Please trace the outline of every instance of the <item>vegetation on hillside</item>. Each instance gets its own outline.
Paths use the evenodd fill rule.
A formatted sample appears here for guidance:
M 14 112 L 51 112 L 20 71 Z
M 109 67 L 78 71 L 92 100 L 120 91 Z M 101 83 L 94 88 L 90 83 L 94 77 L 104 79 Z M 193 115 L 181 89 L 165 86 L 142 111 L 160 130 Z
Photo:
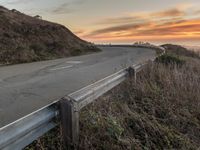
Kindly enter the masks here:
M 172 64 L 180 66 L 184 64 L 185 62 L 185 60 L 181 58 L 179 57 L 181 56 L 177 56 L 173 54 L 168 53 L 170 54 L 167 53 L 166 54 L 159 56 L 161 57 L 156 58 L 156 62 L 157 62 L 167 65 L 172 65 Z
M 1 6 L 0 7 L 0 64 L 12 64 L 29 62 L 36 61 L 65 57 L 84 54 L 91 52 L 101 51 L 92 44 L 82 40 L 75 35 L 69 30 L 65 27 L 61 25 L 42 20 L 40 16 L 31 17 L 20 12 L 16 10 L 9 10 Z
M 168 44 L 163 44 L 165 45 L 161 45 L 161 47 L 165 48 L 167 53 L 174 54 L 179 56 L 183 56 L 195 58 L 199 58 L 200 60 L 200 52 L 195 51 L 191 50 L 189 50 L 186 48 L 182 46 L 178 45 Z
M 128 80 L 113 91 L 112 92 L 84 110 L 81 117 L 81 128 L 82 126 L 80 149 L 159 149 L 197 149 L 200 145 L 200 84 L 200 67 L 199 69 L 200 61 L 198 60 L 188 59 L 184 65 L 180 66 L 174 63 L 170 65 L 166 65 L 159 62 L 150 64 L 140 73 L 136 84 L 132 79 Z
M 79 149 L 84 150 L 93 149 L 102 150 L 109 150 L 113 149 L 118 150 L 128 149 L 132 150 L 155 149 L 192 149 L 197 150 L 200 146 L 200 75 L 200 59 L 189 55 L 189 57 L 185 55 L 176 56 L 177 53 L 172 51 L 173 56 L 169 55 L 167 50 L 167 55 L 160 57 L 155 63 L 150 63 L 138 74 L 136 84 L 133 79 L 129 79 L 87 107 L 81 112 L 80 121 L 80 142 Z M 64 149 L 60 132 L 60 128 L 58 127 L 38 140 L 25 149 Z M 184 63 L 179 64 L 183 61 Z

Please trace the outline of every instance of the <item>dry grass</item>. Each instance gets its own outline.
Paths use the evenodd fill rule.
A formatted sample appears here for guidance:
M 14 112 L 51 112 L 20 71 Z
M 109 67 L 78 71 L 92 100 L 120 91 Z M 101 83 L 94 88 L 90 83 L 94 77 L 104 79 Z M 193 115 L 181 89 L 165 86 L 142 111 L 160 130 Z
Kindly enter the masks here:
M 83 150 L 94 149 L 101 150 L 120 149 L 134 149 L 138 150 L 147 149 L 198 149 L 200 146 L 200 78 L 200 60 L 189 57 L 185 57 L 186 62 L 183 66 L 172 64 L 165 65 L 160 63 L 153 63 L 148 65 L 138 74 L 137 83 L 136 83 L 131 79 L 129 79 L 95 102 L 87 107 L 81 112 L 80 123 L 80 142 L 79 149 Z M 57 128 L 40 139 L 28 148 L 26 149 L 63 149 L 61 139 L 60 129 Z
M 186 48 L 180 45 L 166 44 L 161 46 L 165 48 L 167 53 L 170 53 L 175 54 L 179 56 L 184 56 L 189 57 L 196 58 L 200 59 L 200 53 L 199 51 L 189 50 Z
M 165 149 L 197 149 L 200 145 L 200 85 L 200 67 L 199 69 L 200 61 L 194 60 L 190 60 L 181 68 L 174 65 L 169 66 L 165 66 L 161 64 L 150 64 L 142 71 L 138 77 L 137 84 L 135 84 L 132 80 L 128 80 L 119 87 L 114 90 L 100 101 L 97 102 L 83 111 L 81 119 L 82 130 L 81 131 L 81 140 L 80 149 Z M 112 125 L 106 120 L 110 119 L 117 123 L 117 125 Z
M 61 25 L 43 20 L 33 17 L 24 14 L 17 11 L 9 10 L 1 6 L 0 7 L 0 64 L 10 64 L 23 63 L 37 61 L 53 59 L 64 57 L 66 57 L 100 51 L 97 47 L 92 44 L 82 40 L 75 35 L 69 30 L 65 27 Z

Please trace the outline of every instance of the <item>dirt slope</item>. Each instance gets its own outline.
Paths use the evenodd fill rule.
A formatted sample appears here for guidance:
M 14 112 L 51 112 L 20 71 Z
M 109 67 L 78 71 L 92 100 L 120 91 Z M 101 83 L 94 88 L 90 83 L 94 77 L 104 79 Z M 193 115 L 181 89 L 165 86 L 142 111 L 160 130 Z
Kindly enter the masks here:
M 8 64 L 28 62 L 43 60 L 51 59 L 70 56 L 82 54 L 99 50 L 91 44 L 87 42 L 82 40 L 76 36 L 69 30 L 65 27 L 61 25 L 42 20 L 38 17 L 32 17 L 24 14 L 16 10 L 9 10 L 1 6 L 0 7 L 0 64 Z

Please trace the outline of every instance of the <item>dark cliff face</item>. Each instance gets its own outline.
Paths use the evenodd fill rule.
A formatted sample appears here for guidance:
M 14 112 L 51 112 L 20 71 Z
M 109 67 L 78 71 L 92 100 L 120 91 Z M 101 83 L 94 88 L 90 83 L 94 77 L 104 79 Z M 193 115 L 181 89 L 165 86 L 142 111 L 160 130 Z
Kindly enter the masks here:
M 70 56 L 82 54 L 99 50 L 96 47 L 89 43 L 80 39 L 69 30 L 65 27 L 61 25 L 42 20 L 39 16 L 33 17 L 24 14 L 16 10 L 9 10 L 1 6 L 0 7 L 0 63 L 8 64 L 28 62 L 43 60 L 51 59 Z

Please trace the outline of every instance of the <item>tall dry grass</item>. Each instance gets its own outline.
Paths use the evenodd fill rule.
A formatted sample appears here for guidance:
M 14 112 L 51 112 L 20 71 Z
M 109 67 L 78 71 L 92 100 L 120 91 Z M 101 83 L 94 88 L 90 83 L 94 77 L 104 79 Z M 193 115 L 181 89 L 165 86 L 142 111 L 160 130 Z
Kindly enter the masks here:
M 81 119 L 81 128 L 82 126 L 81 134 L 80 149 L 197 149 L 200 145 L 200 75 L 200 61 L 195 59 L 188 59 L 183 66 L 178 66 L 174 64 L 168 65 L 167 66 L 159 63 L 154 63 L 147 65 L 141 73 L 138 76 L 136 85 L 132 79 L 130 79 L 115 89 L 110 93 L 83 111 Z M 111 124 L 108 120 L 112 120 L 116 124 Z
M 168 64 L 167 65 L 157 62 L 148 64 L 137 76 L 137 80 L 136 84 L 132 78 L 129 79 L 87 107 L 81 112 L 80 121 L 80 140 L 79 149 L 88 150 L 103 150 L 120 150 L 129 149 L 133 150 L 154 149 L 192 149 L 197 150 L 200 146 L 200 66 L 200 60 L 186 56 L 184 65 Z M 33 144 L 25 149 L 40 149 L 44 150 L 55 149 L 64 149 L 60 132 L 60 128 L 57 128 L 52 131 L 33 143 Z

